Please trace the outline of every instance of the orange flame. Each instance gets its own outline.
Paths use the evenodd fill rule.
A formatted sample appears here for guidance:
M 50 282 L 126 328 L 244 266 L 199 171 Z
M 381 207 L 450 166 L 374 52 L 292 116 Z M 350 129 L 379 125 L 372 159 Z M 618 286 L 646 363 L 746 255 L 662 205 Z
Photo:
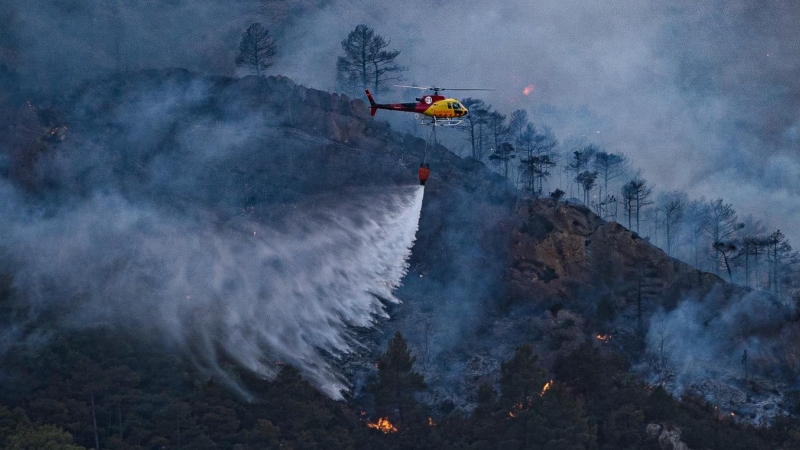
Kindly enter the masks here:
M 540 396 L 543 396 L 550 388 L 552 385 L 553 381 L 552 379 L 546 383 L 545 384 L 540 394 Z
M 527 85 L 523 90 L 522 93 L 527 96 L 528 95 L 534 91 L 535 87 L 533 84 L 529 84 L 531 85 Z
M 597 339 L 605 343 L 606 343 L 610 340 L 612 336 L 609 334 L 599 334 L 597 335 L 596 336 L 596 340 Z
M 516 416 L 515 412 L 513 411 L 520 411 L 524 408 L 525 404 L 522 402 L 518 402 L 512 405 L 512 411 L 509 412 L 509 417 L 511 418 L 515 418 Z
M 385 434 L 391 433 L 395 433 L 399 430 L 386 418 L 379 418 L 377 422 L 368 422 L 367 425 L 369 428 L 373 428 L 378 430 Z
M 436 424 L 434 420 L 430 417 L 428 419 L 428 425 L 432 427 L 436 426 Z

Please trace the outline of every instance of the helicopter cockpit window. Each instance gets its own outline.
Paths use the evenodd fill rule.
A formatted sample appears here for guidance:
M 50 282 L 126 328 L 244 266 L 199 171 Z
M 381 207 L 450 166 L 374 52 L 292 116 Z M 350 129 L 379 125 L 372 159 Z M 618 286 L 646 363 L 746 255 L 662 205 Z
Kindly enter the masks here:
M 462 107 L 460 103 L 454 103 L 453 105 L 455 110 L 461 109 Z
M 453 104 L 451 103 L 447 103 L 448 110 L 449 109 L 453 109 Z

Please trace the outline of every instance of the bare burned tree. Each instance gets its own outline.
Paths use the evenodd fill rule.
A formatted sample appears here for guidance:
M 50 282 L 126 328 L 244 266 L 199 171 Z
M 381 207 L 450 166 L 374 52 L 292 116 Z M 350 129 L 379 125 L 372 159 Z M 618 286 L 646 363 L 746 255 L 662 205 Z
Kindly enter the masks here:
M 572 158 L 565 168 L 566 172 L 574 172 L 574 179 L 577 183 L 577 177 L 583 172 L 587 170 L 594 156 L 598 150 L 596 146 L 591 144 L 573 151 Z
M 628 158 L 623 154 L 610 153 L 603 151 L 599 151 L 594 155 L 593 168 L 598 174 L 599 180 L 603 182 L 599 187 L 600 190 L 599 195 L 598 205 L 605 205 L 609 203 L 610 198 L 609 182 L 625 174 L 630 165 Z M 606 208 L 601 207 L 598 211 L 602 218 L 606 218 Z
M 527 125 L 529 125 L 528 114 L 526 110 L 519 109 L 512 112 L 509 118 L 508 126 L 510 137 L 518 148 L 522 146 L 522 136 L 525 131 Z
M 659 207 L 664 214 L 664 221 L 666 237 L 666 250 L 671 256 L 674 248 L 675 239 L 680 227 L 688 201 L 688 198 L 686 194 L 678 191 L 674 191 L 660 196 Z
M 745 285 L 751 287 L 751 270 L 755 281 L 755 287 L 759 288 L 759 270 L 760 260 L 763 256 L 769 243 L 769 236 L 749 234 L 742 238 L 739 257 L 744 257 L 745 281 Z
M 483 130 L 486 124 L 486 117 L 491 109 L 491 105 L 487 105 L 483 100 L 475 98 L 464 98 L 461 102 L 471 113 L 465 117 L 465 121 L 456 128 L 468 134 L 466 139 L 470 142 L 471 148 L 471 156 L 475 159 L 480 160 L 484 157 L 483 142 Z
M 503 165 L 503 176 L 508 179 L 509 162 L 516 157 L 516 150 L 513 145 L 507 142 L 502 142 L 489 157 L 489 159 L 499 165 Z
M 520 169 L 526 191 L 533 197 L 537 197 L 542 193 L 544 180 L 551 175 L 550 169 L 556 166 L 558 157 L 555 150 L 558 143 L 550 129 L 546 127 L 540 133 L 533 124 L 527 123 L 519 138 L 519 150 L 523 155 L 520 160 Z
M 738 222 L 737 213 L 731 204 L 724 202 L 722 198 L 717 199 L 709 202 L 708 207 L 708 220 L 706 224 L 706 231 L 714 242 L 719 242 L 728 238 L 736 231 L 743 228 L 744 224 Z
M 239 52 L 236 57 L 236 65 L 239 67 L 245 67 L 254 75 L 261 76 L 265 70 L 273 65 L 273 60 L 277 53 L 277 47 L 273 39 L 269 36 L 269 32 L 259 23 L 252 23 L 243 34 L 239 47 Z
M 780 230 L 777 230 L 768 236 L 765 242 L 767 259 L 769 263 L 768 284 L 768 288 L 780 298 L 784 295 L 783 288 L 784 282 L 789 280 L 787 274 L 790 268 L 800 263 L 800 254 L 792 249 L 789 241 Z
M 733 254 L 737 249 L 737 246 L 733 242 L 727 241 L 721 242 L 715 242 L 713 245 L 714 250 L 720 255 L 722 256 L 723 262 L 729 276 L 729 281 L 733 282 L 732 278 L 731 263 L 731 258 Z
M 714 252 L 714 270 L 718 272 L 720 264 L 725 264 L 723 256 L 721 252 L 724 246 L 717 246 L 717 243 L 725 242 L 731 240 L 734 233 L 744 227 L 743 223 L 738 222 L 737 214 L 732 205 L 724 202 L 722 197 L 709 202 L 707 211 L 708 215 L 705 230 L 711 239 L 711 245 Z
M 622 191 L 623 200 L 628 218 L 629 230 L 631 226 L 632 218 L 635 218 L 636 224 L 636 232 L 639 233 L 640 229 L 640 212 L 644 207 L 653 203 L 650 199 L 652 191 L 644 179 L 638 177 L 623 186 Z
M 595 171 L 587 171 L 581 172 L 576 178 L 576 182 L 582 187 L 583 191 L 583 199 L 584 205 L 589 205 L 590 193 L 594 186 L 595 186 L 598 173 Z
M 673 350 L 670 336 L 665 326 L 660 326 L 649 339 L 649 348 L 645 355 L 645 360 L 652 373 L 657 376 L 657 384 L 664 385 L 671 379 L 674 374 L 671 365 L 671 361 Z
M 694 267 L 702 268 L 700 264 L 709 260 L 700 256 L 707 255 L 705 244 L 701 245 L 702 238 L 705 233 L 707 226 L 709 214 L 708 213 L 708 203 L 703 197 L 699 200 L 693 200 L 687 203 L 684 216 L 685 216 L 689 233 L 690 249 Z
M 497 111 L 491 111 L 487 117 L 487 125 L 492 138 L 493 151 L 497 151 L 502 143 L 506 140 L 510 132 L 509 128 L 506 123 L 506 116 Z

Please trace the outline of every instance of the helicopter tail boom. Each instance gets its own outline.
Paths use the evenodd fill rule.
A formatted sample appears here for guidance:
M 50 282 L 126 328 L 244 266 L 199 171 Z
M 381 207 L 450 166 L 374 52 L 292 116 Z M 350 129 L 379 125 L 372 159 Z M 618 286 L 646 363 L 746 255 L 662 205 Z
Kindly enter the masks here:
M 375 116 L 376 112 L 377 112 L 378 106 L 375 102 L 369 90 L 365 89 L 366 94 L 370 104 L 371 110 L 371 116 Z

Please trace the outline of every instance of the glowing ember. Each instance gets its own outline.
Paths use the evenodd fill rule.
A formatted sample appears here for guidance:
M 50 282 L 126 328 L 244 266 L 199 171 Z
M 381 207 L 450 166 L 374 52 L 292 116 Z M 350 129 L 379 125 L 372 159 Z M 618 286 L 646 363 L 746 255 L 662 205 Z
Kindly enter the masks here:
M 512 406 L 512 411 L 509 412 L 509 417 L 511 418 L 515 418 L 516 416 L 515 411 L 521 411 L 524 407 L 524 403 L 522 402 L 518 402 L 513 405 Z
M 543 396 L 550 388 L 552 385 L 553 381 L 552 379 L 546 383 L 543 387 L 542 392 L 541 390 L 540 396 Z
M 532 84 L 530 84 L 523 89 L 523 95 L 528 95 L 532 92 L 534 91 L 535 86 Z
M 436 426 L 436 424 L 434 420 L 430 417 L 428 419 L 428 425 L 432 427 Z
M 374 422 L 368 422 L 367 425 L 369 428 L 373 428 L 378 430 L 385 434 L 391 433 L 395 433 L 399 430 L 393 425 L 392 425 L 388 418 L 379 418 L 377 422 L 373 423 Z
M 605 343 L 609 342 L 612 336 L 609 333 L 608 335 L 604 334 L 598 334 L 597 336 L 596 334 L 596 339 L 601 341 Z

